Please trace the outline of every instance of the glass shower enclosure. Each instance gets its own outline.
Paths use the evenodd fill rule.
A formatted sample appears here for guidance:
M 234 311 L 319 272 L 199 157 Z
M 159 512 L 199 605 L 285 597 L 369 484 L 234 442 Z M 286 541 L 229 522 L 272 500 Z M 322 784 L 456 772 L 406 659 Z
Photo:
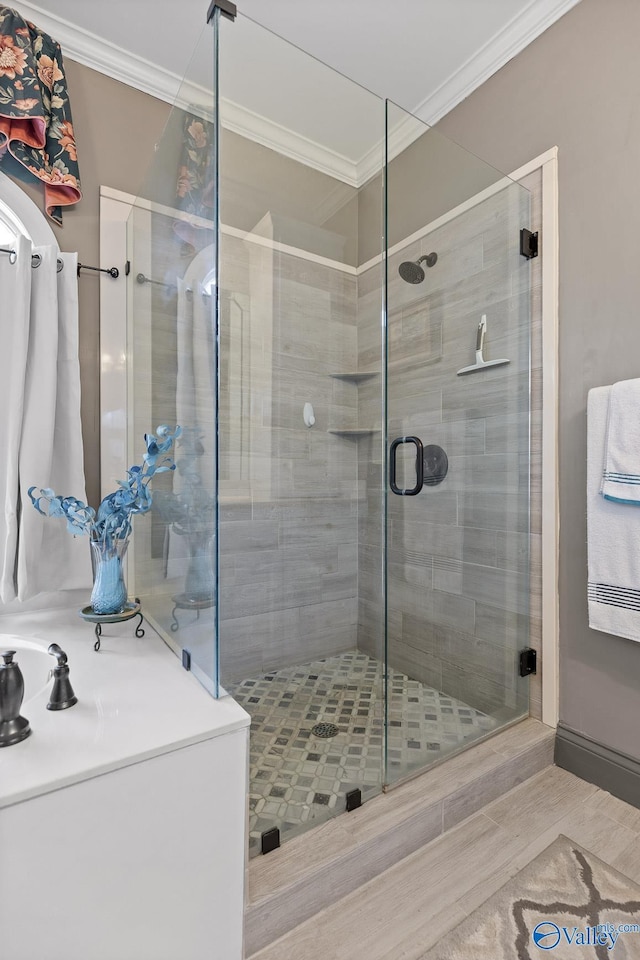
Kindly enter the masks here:
M 233 695 L 251 714 L 249 830 L 251 854 L 265 850 L 458 752 L 528 713 L 528 682 L 518 674 L 519 651 L 527 645 L 529 594 L 529 264 L 519 254 L 519 229 L 528 225 L 528 192 L 405 111 L 352 82 L 244 16 L 226 16 L 214 7 L 129 221 L 129 432 L 132 439 L 159 423 L 181 424 L 176 471 L 158 478 L 152 515 L 136 529 L 130 579 L 149 620 L 214 695 Z

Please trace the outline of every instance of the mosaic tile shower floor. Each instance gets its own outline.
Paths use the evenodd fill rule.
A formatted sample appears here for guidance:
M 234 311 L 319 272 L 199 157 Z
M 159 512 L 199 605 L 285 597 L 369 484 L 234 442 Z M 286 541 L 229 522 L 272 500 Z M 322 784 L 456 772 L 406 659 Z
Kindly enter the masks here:
M 261 833 L 277 825 L 285 839 L 344 810 L 346 792 L 360 787 L 364 799 L 379 792 L 382 776 L 383 664 L 362 653 L 351 652 L 300 666 L 291 667 L 229 685 L 227 690 L 251 715 L 250 753 L 249 844 L 251 856 L 259 852 Z M 392 670 L 391 674 L 388 747 L 390 767 L 406 772 L 420 768 L 494 729 L 496 722 L 478 710 Z M 312 727 L 321 722 L 334 723 L 340 731 L 332 739 L 322 739 L 312 734 Z

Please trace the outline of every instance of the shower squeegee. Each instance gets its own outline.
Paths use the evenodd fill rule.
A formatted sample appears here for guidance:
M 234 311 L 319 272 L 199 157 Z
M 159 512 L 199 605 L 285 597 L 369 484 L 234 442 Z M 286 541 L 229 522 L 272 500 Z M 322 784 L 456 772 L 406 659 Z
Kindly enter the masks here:
M 484 360 L 483 353 L 484 341 L 487 322 L 486 315 L 482 315 L 481 320 L 478 326 L 476 345 L 476 359 L 474 364 L 463 368 L 457 371 L 457 376 L 469 374 L 488 367 L 510 364 L 510 359 Z

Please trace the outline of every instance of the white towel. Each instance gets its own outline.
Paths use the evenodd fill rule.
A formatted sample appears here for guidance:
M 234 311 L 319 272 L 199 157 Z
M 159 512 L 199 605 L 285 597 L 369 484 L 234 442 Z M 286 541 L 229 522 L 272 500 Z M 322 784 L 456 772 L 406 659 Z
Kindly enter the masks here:
M 588 591 L 589 625 L 592 629 L 640 641 L 640 510 L 632 509 L 627 505 L 607 500 L 601 494 L 609 400 L 612 387 L 601 387 L 590 390 L 588 398 L 587 499 L 588 541 Z
M 606 500 L 640 506 L 640 378 L 614 383 L 609 398 L 605 450 L 604 468 L 601 491 Z

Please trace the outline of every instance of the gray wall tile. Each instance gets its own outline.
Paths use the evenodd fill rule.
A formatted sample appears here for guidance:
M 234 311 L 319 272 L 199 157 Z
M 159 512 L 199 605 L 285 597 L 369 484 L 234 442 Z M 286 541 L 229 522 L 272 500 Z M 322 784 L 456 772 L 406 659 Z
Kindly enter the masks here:
M 534 326 L 531 437 L 534 456 L 529 464 L 528 372 L 532 307 L 541 308 L 522 281 L 530 272 L 514 242 L 522 215 L 521 191 L 506 190 L 390 258 L 388 408 L 390 437 L 412 434 L 443 447 L 449 458 L 449 474 L 444 482 L 413 499 L 388 498 L 389 651 L 392 665 L 418 678 L 439 677 L 444 691 L 495 712 L 516 700 L 515 653 L 527 640 L 529 623 L 539 624 L 539 562 L 529 562 L 529 551 L 538 545 L 529 534 L 529 482 L 532 490 L 532 531 L 539 523 L 540 371 L 539 324 Z M 457 369 L 474 361 L 476 329 L 482 313 L 487 313 L 486 358 L 507 357 L 511 363 L 462 378 L 456 377 Z M 397 275 L 398 263 L 435 249 L 440 257 L 420 287 L 406 286 Z M 358 347 L 359 363 L 374 356 L 369 302 L 363 293 L 359 315 Z M 359 594 L 373 595 L 368 586 L 373 558 L 363 559 L 362 542 L 368 528 L 381 532 L 374 523 L 360 524 Z M 379 480 L 360 460 L 359 470 L 368 490 Z M 361 420 L 375 401 L 372 394 L 359 393 Z M 370 644 L 366 607 L 359 629 L 359 643 Z
M 388 409 L 390 436 L 414 434 L 447 450 L 451 469 L 446 481 L 414 498 L 387 498 L 390 665 L 481 708 L 496 711 L 512 708 L 518 696 L 513 657 L 533 624 L 532 643 L 539 625 L 539 561 L 534 553 L 529 584 L 528 483 L 539 489 L 539 458 L 528 461 L 528 360 L 531 299 L 522 286 L 523 266 L 510 241 L 515 213 L 506 190 L 390 259 Z M 382 580 L 384 457 L 381 434 L 353 442 L 328 434 L 328 430 L 382 426 L 382 376 L 357 384 L 331 377 L 331 373 L 382 369 L 381 270 L 377 266 L 357 278 L 280 253 L 266 263 L 273 274 L 272 342 L 262 370 L 251 370 L 252 406 L 262 414 L 252 437 L 256 473 L 248 503 L 225 506 L 221 534 L 221 608 L 225 670 L 252 672 L 330 655 L 355 646 L 381 657 L 383 646 Z M 473 361 L 477 326 L 482 312 L 488 316 L 487 357 L 508 356 L 510 365 L 458 379 L 456 369 Z M 427 274 L 424 286 L 411 288 L 396 275 L 398 262 L 437 249 L 439 261 Z M 310 431 L 301 422 L 304 401 L 314 403 L 317 425 Z M 539 351 L 534 344 L 534 402 L 539 403 Z M 539 445 L 539 411 L 532 414 L 532 442 Z M 246 269 L 246 257 L 231 244 L 227 249 Z M 230 422 L 230 441 L 240 448 Z

